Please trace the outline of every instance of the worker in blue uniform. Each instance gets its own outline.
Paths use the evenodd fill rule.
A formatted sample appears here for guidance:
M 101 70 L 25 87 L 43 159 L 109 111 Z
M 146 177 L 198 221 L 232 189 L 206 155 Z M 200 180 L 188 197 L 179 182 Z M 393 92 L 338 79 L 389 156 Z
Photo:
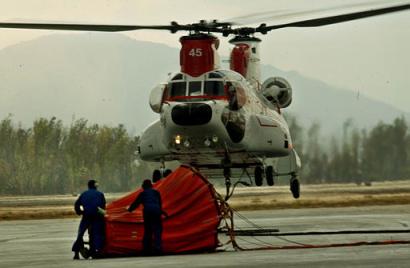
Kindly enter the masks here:
M 168 217 L 167 213 L 162 210 L 162 206 L 161 197 L 160 193 L 156 190 L 152 188 L 152 184 L 150 180 L 144 180 L 142 186 L 143 190 L 137 197 L 133 203 L 129 206 L 128 211 L 131 212 L 137 208 L 141 203 L 143 206 L 144 232 L 143 241 L 143 255 L 158 255 L 162 254 L 161 235 L 162 237 L 162 222 L 161 215 Z M 154 245 L 152 245 L 152 241 L 154 238 Z
M 83 235 L 88 229 L 89 235 L 89 240 L 90 248 L 89 253 L 93 258 L 99 256 L 104 245 L 105 231 L 104 215 L 103 212 L 105 210 L 106 202 L 104 194 L 97 190 L 98 183 L 94 180 L 88 180 L 88 190 L 82 193 L 76 201 L 74 207 L 77 215 L 83 215 L 79 226 L 77 238 L 72 247 L 72 251 L 74 252 L 74 259 L 79 259 L 79 252 L 84 248 Z

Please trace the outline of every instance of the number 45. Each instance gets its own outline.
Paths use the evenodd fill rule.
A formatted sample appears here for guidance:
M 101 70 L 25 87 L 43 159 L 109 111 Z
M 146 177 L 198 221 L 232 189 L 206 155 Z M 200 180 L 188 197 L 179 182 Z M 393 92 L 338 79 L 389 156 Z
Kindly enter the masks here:
M 196 57 L 201 57 L 202 55 L 202 49 L 200 48 L 192 48 L 189 52 L 189 56 Z

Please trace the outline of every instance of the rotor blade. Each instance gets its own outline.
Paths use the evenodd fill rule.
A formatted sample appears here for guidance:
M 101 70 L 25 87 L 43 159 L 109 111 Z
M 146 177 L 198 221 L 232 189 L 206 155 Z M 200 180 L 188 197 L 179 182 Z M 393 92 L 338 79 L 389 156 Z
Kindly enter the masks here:
M 144 25 L 107 25 L 85 24 L 56 23 L 28 23 L 0 22 L 0 28 L 10 28 L 27 29 L 50 30 L 58 30 L 81 31 L 88 31 L 111 32 L 129 31 L 136 30 L 144 29 L 159 30 L 171 30 L 169 31 L 179 30 L 184 27 L 180 25 Z
M 290 11 L 282 9 L 283 10 L 273 10 L 275 11 L 269 10 L 271 11 L 258 12 L 245 15 L 222 20 L 222 22 L 230 23 L 232 25 L 242 25 L 258 23 L 265 22 L 269 19 L 275 18 L 278 16 L 282 16 L 285 14 L 290 14 Z
M 354 4 L 334 6 L 317 9 L 304 10 L 300 11 L 295 11 L 286 9 L 278 10 L 273 10 L 254 13 L 228 19 L 223 21 L 230 22 L 234 25 L 254 24 L 259 23 L 265 23 L 270 21 L 274 21 L 282 19 L 298 19 L 298 17 L 310 15 L 309 16 L 319 15 L 324 12 L 331 11 L 338 11 L 339 14 L 341 9 L 354 8 L 364 8 L 368 9 L 376 4 L 373 2 L 368 2 L 364 3 Z
M 268 26 L 262 25 L 256 28 L 255 32 L 265 33 L 272 30 L 289 27 L 316 27 L 334 24 L 344 22 L 365 18 L 390 13 L 401 11 L 405 10 L 410 9 L 410 4 L 404 4 L 402 5 L 394 6 L 363 11 L 339 15 L 325 17 L 305 20 L 288 23 Z

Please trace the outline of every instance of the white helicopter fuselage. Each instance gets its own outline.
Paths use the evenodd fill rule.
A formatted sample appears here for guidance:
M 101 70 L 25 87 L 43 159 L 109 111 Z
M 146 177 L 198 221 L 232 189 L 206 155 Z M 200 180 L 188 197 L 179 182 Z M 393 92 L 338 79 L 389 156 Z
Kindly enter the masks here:
M 292 99 L 292 90 L 290 84 L 283 78 L 270 78 L 261 85 L 260 76 L 259 39 L 247 36 L 237 36 L 230 41 L 234 46 L 231 53 L 230 70 L 220 69 L 217 51 L 219 40 L 212 35 L 202 34 L 195 34 L 180 38 L 182 46 L 180 56 L 181 71 L 169 76 L 168 81 L 159 85 L 151 91 L 150 102 L 151 108 L 160 115 L 160 119 L 151 124 L 142 134 L 139 148 L 141 160 L 165 163 L 163 162 L 174 160 L 203 169 L 224 169 L 224 176 L 228 179 L 231 168 L 244 170 L 250 167 L 254 168 L 260 181 L 260 172 L 267 167 L 270 183 L 272 185 L 272 173 L 276 174 L 276 159 L 290 155 L 292 170 L 285 174 L 296 174 L 300 161 L 293 147 L 288 126 L 281 113 L 281 109 L 288 106 Z
M 288 155 L 292 149 L 292 143 L 288 127 L 279 109 L 271 104 L 240 74 L 231 70 L 215 70 L 197 77 L 192 77 L 183 73 L 173 74 L 167 84 L 168 90 L 172 90 L 176 84 L 183 88 L 179 95 L 171 94 L 163 101 L 160 112 L 160 119 L 149 126 L 142 134 L 140 144 L 140 155 L 143 160 L 152 161 L 164 161 L 177 160 L 184 163 L 200 167 L 216 167 L 221 165 L 221 159 L 228 155 L 233 166 L 243 167 L 258 165 L 262 159 Z M 238 92 L 239 106 L 233 109 L 230 105 L 226 92 L 228 84 Z M 217 84 L 225 92 L 218 92 L 214 90 L 216 94 L 209 94 L 209 84 Z

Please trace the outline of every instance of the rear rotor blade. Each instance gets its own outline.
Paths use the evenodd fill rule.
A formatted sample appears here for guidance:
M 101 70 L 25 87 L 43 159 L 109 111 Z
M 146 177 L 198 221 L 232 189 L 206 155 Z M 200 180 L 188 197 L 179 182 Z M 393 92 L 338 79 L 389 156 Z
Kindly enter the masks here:
M 405 10 L 410 9 L 410 4 L 405 4 L 401 5 L 375 9 L 345 14 L 325 17 L 305 20 L 288 23 L 276 25 L 266 26 L 267 25 L 262 25 L 256 28 L 255 32 L 265 33 L 272 30 L 289 27 L 316 27 L 334 24 L 344 22 L 365 18 L 385 14 L 401 11 Z
M 329 11 L 334 11 L 340 14 L 343 9 L 361 8 L 369 10 L 369 8 L 374 7 L 375 3 L 361 3 L 357 4 L 353 4 L 345 5 L 333 6 L 317 9 L 301 10 L 297 11 L 293 10 L 273 10 L 254 13 L 228 19 L 227 21 L 234 25 L 241 25 L 262 23 L 266 23 L 270 21 L 274 21 L 284 19 L 291 19 L 296 20 L 302 16 L 308 16 L 312 17 L 321 13 Z

